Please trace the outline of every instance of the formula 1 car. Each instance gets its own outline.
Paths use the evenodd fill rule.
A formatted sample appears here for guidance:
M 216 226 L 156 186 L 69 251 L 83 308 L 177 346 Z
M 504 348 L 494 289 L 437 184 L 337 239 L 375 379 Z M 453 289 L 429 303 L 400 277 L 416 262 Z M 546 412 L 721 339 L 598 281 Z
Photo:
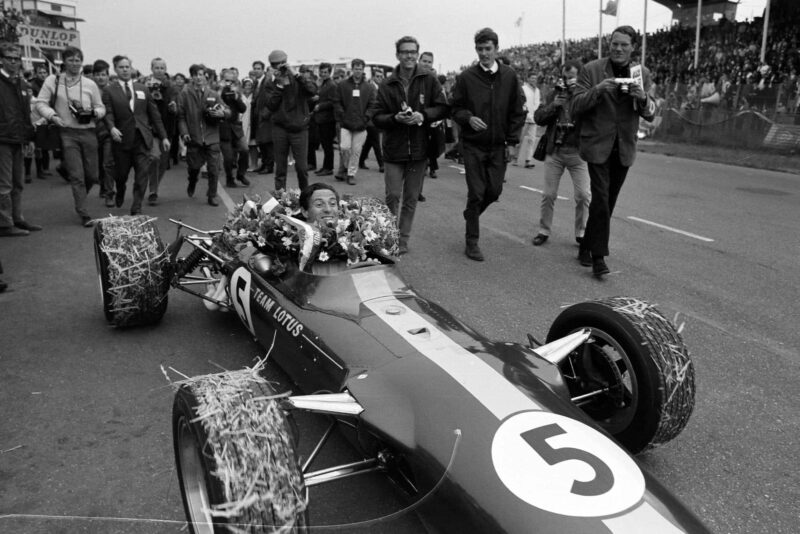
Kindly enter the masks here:
M 309 532 L 308 507 L 314 500 L 313 487 L 364 473 L 381 472 L 405 494 L 412 509 L 432 532 L 521 533 L 642 533 L 708 532 L 700 520 L 647 473 L 632 455 L 671 441 L 684 429 L 694 406 L 694 367 L 677 328 L 651 305 L 635 298 L 615 297 L 572 305 L 556 316 L 543 345 L 529 334 L 529 345 L 491 341 L 407 285 L 392 257 L 356 264 L 332 275 L 316 275 L 294 265 L 275 271 L 276 258 L 251 245 L 230 256 L 214 247 L 218 232 L 205 232 L 178 221 L 177 240 L 165 247 L 152 220 L 141 216 L 99 220 L 95 232 L 95 250 L 106 319 L 117 327 L 157 322 L 166 311 L 166 293 L 172 287 L 195 294 L 211 308 L 234 311 L 251 334 L 269 351 L 268 359 L 281 367 L 295 383 L 299 394 L 277 393 L 259 373 L 265 361 L 254 367 L 179 381 L 173 408 L 173 436 L 177 470 L 188 523 L 192 532 Z M 298 458 L 294 415 L 298 410 L 328 415 L 331 424 L 307 458 Z M 312 470 L 312 465 L 336 428 L 352 443 L 363 460 Z

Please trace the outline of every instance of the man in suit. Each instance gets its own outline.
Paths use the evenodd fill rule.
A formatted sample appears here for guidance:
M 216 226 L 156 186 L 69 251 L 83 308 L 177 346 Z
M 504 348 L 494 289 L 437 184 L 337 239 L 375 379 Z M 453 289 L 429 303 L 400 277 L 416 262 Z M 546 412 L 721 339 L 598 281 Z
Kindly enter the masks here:
M 250 182 L 245 175 L 248 163 L 249 151 L 242 124 L 242 114 L 247 111 L 247 107 L 240 93 L 239 83 L 235 76 L 235 72 L 231 68 L 222 71 L 222 82 L 220 92 L 220 97 L 225 105 L 230 108 L 231 114 L 229 118 L 221 122 L 219 126 L 220 138 L 220 147 L 223 157 L 223 166 L 226 176 L 226 186 L 230 188 L 237 187 L 236 180 L 240 181 L 244 186 L 249 186 Z M 236 176 L 234 180 L 233 169 L 236 168 Z
M 266 70 L 264 62 L 258 60 L 252 63 L 255 85 L 253 93 L 253 104 L 251 108 L 251 138 L 255 140 L 261 157 L 261 166 L 255 171 L 259 174 L 268 174 L 274 171 L 274 155 L 272 135 L 271 111 L 265 106 L 272 86 L 272 74 Z
M 609 57 L 588 62 L 580 72 L 570 105 L 571 116 L 579 125 L 579 137 L 580 155 L 588 164 L 590 178 L 591 200 L 584 238 L 580 247 L 578 259 L 583 266 L 591 266 L 596 277 L 610 273 L 604 258 L 609 254 L 610 219 L 618 196 L 629 169 L 635 160 L 639 116 L 651 122 L 655 113 L 655 103 L 647 94 L 650 84 L 650 72 L 641 66 L 643 83 L 619 83 L 621 79 L 631 79 L 631 54 L 636 43 L 636 32 L 631 26 L 621 26 L 612 32 Z
M 130 59 L 126 56 L 118 55 L 111 60 L 119 80 L 108 85 L 103 94 L 103 100 L 107 110 L 105 119 L 113 144 L 112 148 L 115 165 L 115 176 L 116 186 L 115 205 L 120 208 L 124 202 L 127 178 L 131 168 L 134 168 L 134 193 L 130 211 L 131 215 L 139 214 L 148 183 L 149 173 L 155 170 L 151 153 L 153 146 L 153 130 L 161 141 L 161 148 L 169 153 L 170 143 L 158 110 L 146 86 L 131 79 L 133 72 Z

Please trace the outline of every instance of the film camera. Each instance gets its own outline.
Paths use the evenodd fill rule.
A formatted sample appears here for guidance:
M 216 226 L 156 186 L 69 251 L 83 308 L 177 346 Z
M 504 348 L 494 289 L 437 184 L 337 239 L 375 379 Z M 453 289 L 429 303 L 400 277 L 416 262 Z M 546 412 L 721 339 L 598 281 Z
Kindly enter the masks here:
M 217 111 L 222 109 L 222 106 L 213 98 L 207 98 L 205 104 L 203 114 L 203 118 L 207 125 L 215 125 L 222 121 L 224 117 L 219 117 L 212 114 Z
M 161 81 L 155 78 L 149 78 L 144 82 L 149 91 L 153 99 L 158 101 L 163 100 L 163 85 Z
M 94 110 L 90 109 L 84 109 L 82 103 L 76 100 L 70 100 L 69 105 L 69 109 L 72 115 L 77 121 L 80 124 L 89 124 L 93 119 L 95 115 Z
M 558 94 L 566 92 L 571 93 L 574 88 L 576 84 L 576 80 L 573 78 L 568 78 L 561 76 L 563 77 L 558 78 L 554 86 L 554 91 Z
M 563 145 L 565 140 L 566 136 L 573 132 L 575 128 L 575 124 L 570 121 L 566 122 L 558 122 L 556 126 L 554 138 L 554 143 L 557 147 Z

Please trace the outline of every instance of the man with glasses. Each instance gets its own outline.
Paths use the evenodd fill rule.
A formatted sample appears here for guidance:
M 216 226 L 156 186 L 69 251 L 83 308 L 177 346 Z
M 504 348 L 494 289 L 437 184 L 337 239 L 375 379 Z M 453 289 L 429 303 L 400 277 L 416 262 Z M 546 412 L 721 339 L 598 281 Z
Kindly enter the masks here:
M 40 226 L 27 222 L 22 216 L 21 196 L 23 188 L 23 145 L 33 139 L 34 130 L 30 116 L 31 89 L 20 75 L 21 65 L 21 49 L 16 45 L 2 42 L 0 49 L 2 60 L 0 72 L 0 237 L 26 236 L 31 231 L 42 230 Z
M 95 132 L 96 121 L 104 117 L 106 110 L 102 102 L 100 91 L 94 81 L 82 75 L 83 69 L 83 53 L 79 48 L 68 46 L 62 52 L 65 69 L 63 74 L 48 76 L 35 102 L 36 110 L 41 116 L 57 125 L 60 129 L 64 167 L 72 189 L 74 208 L 84 227 L 91 227 L 94 223 L 86 207 L 87 194 L 93 185 L 99 182 L 99 174 L 97 140 Z
M 272 131 L 275 162 L 275 189 L 280 190 L 286 188 L 289 151 L 291 149 L 294 158 L 299 187 L 302 191 L 308 184 L 307 160 L 308 156 L 308 128 L 310 117 L 309 100 L 317 94 L 317 86 L 307 73 L 295 73 L 289 65 L 287 54 L 281 50 L 274 50 L 268 57 L 269 63 L 275 74 L 275 78 L 266 105 L 272 113 Z
M 418 68 L 419 42 L 412 36 L 403 36 L 396 43 L 396 57 L 399 62 L 391 77 L 381 84 L 372 115 L 374 125 L 384 131 L 384 155 L 386 203 L 392 213 L 398 217 L 399 243 L 399 254 L 408 253 L 408 243 L 418 200 L 422 179 L 427 166 L 428 144 L 428 129 L 431 123 L 444 119 L 448 113 L 448 106 L 440 84 L 434 75 Z
M 612 32 L 609 57 L 591 61 L 581 69 L 570 105 L 573 120 L 580 124 L 580 155 L 588 164 L 590 179 L 591 199 L 586 227 L 578 258 L 581 265 L 592 266 L 593 274 L 598 278 L 610 272 L 604 259 L 609 253 L 610 222 L 617 198 L 630 167 L 635 160 L 639 116 L 651 122 L 655 113 L 655 102 L 647 95 L 650 85 L 650 72 L 642 66 L 640 81 L 631 81 L 631 57 L 636 40 L 636 32 L 631 26 L 620 26 Z

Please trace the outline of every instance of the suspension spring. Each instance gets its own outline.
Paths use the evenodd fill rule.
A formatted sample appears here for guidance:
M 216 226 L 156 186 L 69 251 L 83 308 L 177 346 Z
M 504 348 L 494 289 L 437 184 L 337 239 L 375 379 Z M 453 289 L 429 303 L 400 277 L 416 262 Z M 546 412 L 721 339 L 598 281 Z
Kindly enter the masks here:
M 196 248 L 185 258 L 180 262 L 176 270 L 176 274 L 178 278 L 182 278 L 193 271 L 204 257 L 205 255 L 204 251 Z

